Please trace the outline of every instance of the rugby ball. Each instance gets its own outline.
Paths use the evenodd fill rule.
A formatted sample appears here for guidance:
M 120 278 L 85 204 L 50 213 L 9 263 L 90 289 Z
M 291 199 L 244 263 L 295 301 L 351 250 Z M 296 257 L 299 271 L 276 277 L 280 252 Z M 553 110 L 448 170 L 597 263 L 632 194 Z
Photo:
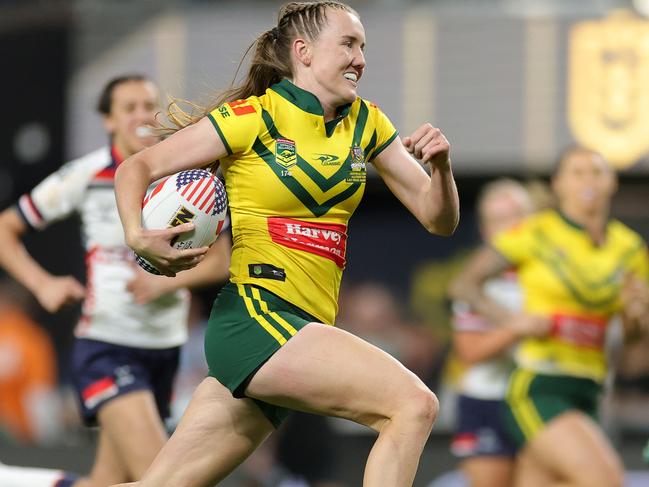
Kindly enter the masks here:
M 165 229 L 193 221 L 195 230 L 180 235 L 171 242 L 172 246 L 178 249 L 198 248 L 212 245 L 224 227 L 227 216 L 227 198 L 225 188 L 221 181 L 210 172 L 203 169 L 193 169 L 174 174 L 160 181 L 149 190 L 142 203 L 142 228 L 147 229 Z M 136 261 L 144 270 L 157 275 L 161 274 L 157 268 L 144 258 L 136 254 Z

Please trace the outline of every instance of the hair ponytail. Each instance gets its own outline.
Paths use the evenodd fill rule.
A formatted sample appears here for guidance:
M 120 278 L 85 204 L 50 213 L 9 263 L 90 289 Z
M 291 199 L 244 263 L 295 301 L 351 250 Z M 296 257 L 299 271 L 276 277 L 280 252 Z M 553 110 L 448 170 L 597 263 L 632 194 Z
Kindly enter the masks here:
M 224 103 L 255 96 L 262 96 L 269 87 L 285 78 L 292 78 L 291 46 L 294 39 L 301 35 L 315 41 L 326 22 L 326 9 L 343 10 L 359 16 L 351 7 L 337 1 L 318 1 L 316 2 L 289 2 L 279 9 L 277 25 L 263 33 L 248 47 L 239 63 L 230 88 L 219 93 L 208 106 L 202 107 L 186 100 L 172 99 L 168 106 L 167 115 L 173 126 L 164 128 L 162 132 L 171 133 L 196 122 Z M 238 86 L 233 86 L 245 59 L 252 50 L 253 54 L 246 76 Z M 180 104 L 189 105 L 192 110 L 188 112 L 182 108 Z

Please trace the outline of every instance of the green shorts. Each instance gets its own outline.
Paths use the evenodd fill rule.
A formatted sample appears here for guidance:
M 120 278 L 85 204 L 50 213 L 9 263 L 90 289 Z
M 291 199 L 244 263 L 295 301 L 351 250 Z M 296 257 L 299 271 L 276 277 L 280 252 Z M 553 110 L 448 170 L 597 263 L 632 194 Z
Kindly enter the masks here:
M 309 323 L 319 321 L 307 313 L 266 290 L 262 288 L 246 284 L 235 284 L 230 282 L 223 287 L 213 305 L 205 336 L 205 353 L 210 376 L 214 377 L 231 391 L 235 398 L 246 397 L 244 392 L 251 377 L 275 352 L 303 327 Z M 274 426 L 278 427 L 290 411 L 258 400 L 253 399 Z
M 591 379 L 566 376 L 543 375 L 522 369 L 515 369 L 511 375 L 507 392 L 505 414 L 505 424 L 516 445 L 520 448 L 534 437 L 554 418 L 569 410 L 578 410 L 597 420 L 597 411 L 598 399 L 601 389 L 601 385 Z

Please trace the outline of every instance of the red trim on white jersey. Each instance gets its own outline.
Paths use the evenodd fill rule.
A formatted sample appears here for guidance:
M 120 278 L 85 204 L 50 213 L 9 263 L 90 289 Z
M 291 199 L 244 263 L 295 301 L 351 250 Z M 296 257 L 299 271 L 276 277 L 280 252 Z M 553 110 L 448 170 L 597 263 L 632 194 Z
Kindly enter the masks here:
M 36 206 L 30 194 L 27 193 L 21 196 L 18 202 L 19 208 L 25 217 L 28 223 L 34 228 L 40 228 L 45 224 L 44 219 L 41 213 Z

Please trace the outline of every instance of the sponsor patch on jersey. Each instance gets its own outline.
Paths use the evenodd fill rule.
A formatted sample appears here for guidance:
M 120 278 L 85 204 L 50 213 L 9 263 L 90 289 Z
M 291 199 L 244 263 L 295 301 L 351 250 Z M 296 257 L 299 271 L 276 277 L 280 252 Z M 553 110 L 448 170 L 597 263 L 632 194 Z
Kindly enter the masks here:
M 253 278 L 273 279 L 274 280 L 285 281 L 286 277 L 286 273 L 284 269 L 272 265 L 270 264 L 257 263 L 253 264 L 249 264 L 249 276 Z
M 295 142 L 289 139 L 278 138 L 276 141 L 275 160 L 279 165 L 285 168 L 288 168 L 296 164 L 296 147 Z
M 235 115 L 239 116 L 248 114 L 252 114 L 256 113 L 256 112 L 253 106 L 249 104 L 249 101 L 245 99 L 239 99 L 241 100 L 236 100 L 229 103 L 228 104 Z
M 603 349 L 606 335 L 607 322 L 606 318 L 582 316 L 573 316 L 557 314 L 552 317 L 551 336 L 556 339 L 573 345 L 579 347 Z
M 315 223 L 280 217 L 271 217 L 267 219 L 269 233 L 273 242 L 286 247 L 304 251 L 324 257 L 333 261 L 340 268 L 345 267 L 346 239 L 347 241 L 346 225 L 331 223 Z
M 364 152 L 360 146 L 355 145 L 350 148 L 351 166 L 350 172 L 346 179 L 346 182 L 351 183 L 364 183 L 366 180 L 366 166 Z

